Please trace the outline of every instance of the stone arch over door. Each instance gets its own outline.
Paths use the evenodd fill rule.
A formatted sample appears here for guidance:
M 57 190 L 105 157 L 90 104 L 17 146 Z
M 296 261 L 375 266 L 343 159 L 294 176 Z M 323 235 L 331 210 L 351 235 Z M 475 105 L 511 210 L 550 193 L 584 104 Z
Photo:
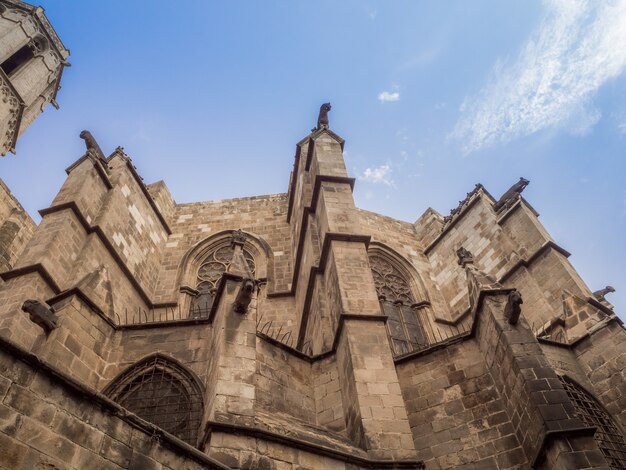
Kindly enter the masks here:
M 193 446 L 197 445 L 204 409 L 203 397 L 204 389 L 198 377 L 175 359 L 162 354 L 156 353 L 140 360 L 119 374 L 102 392 L 111 399 L 143 419 L 157 426 Z

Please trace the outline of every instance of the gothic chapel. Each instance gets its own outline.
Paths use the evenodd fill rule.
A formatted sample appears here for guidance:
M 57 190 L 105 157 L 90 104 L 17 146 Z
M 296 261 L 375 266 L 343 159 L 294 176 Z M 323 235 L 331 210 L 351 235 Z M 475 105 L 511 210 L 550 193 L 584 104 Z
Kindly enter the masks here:
M 130 157 L 120 148 L 106 156 L 88 131 L 81 133 L 86 149 L 66 170 L 67 178 L 37 226 L 4 184 L 0 184 L 0 469 L 257 469 L 261 470 L 460 469 L 626 469 L 626 330 L 607 299 L 613 288 L 592 292 L 568 260 L 569 253 L 550 237 L 522 192 L 529 181 L 521 179 L 499 198 L 478 183 L 447 217 L 430 208 L 412 224 L 356 208 L 352 194 L 355 181 L 345 169 L 342 139 L 329 124 L 330 103 L 323 104 L 316 127 L 297 143 L 287 193 L 177 205 L 163 181 L 145 185 Z M 56 95 L 69 53 L 40 9 L 17 0 L 0 0 L 0 151 L 14 151 L 16 139 Z

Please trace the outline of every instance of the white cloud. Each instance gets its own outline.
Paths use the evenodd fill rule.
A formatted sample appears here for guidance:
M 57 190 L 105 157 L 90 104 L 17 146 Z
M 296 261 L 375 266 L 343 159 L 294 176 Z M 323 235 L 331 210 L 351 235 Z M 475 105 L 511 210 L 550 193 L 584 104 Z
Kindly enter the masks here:
M 542 129 L 559 127 L 574 133 L 587 133 L 602 116 L 591 104 L 592 95 L 607 81 L 620 75 L 626 66 L 626 0 L 603 1 L 585 0 L 545 0 L 547 11 L 538 29 L 529 38 L 514 63 L 499 62 L 493 69 L 491 79 L 476 96 L 466 98 L 461 107 L 462 115 L 451 136 L 463 141 L 465 154 L 499 142 L 506 142 L 520 136 L 529 135 Z
M 393 186 L 393 181 L 390 176 L 391 172 L 390 166 L 385 164 L 380 166 L 376 168 L 366 168 L 364 172 L 357 178 L 360 180 L 370 182 L 375 184 L 380 183 L 384 184 L 388 186 Z
M 379 93 L 377 98 L 381 103 L 399 101 L 400 97 L 400 93 L 397 91 L 388 92 L 390 91 L 384 91 L 380 93 Z
M 626 121 L 618 126 L 620 133 L 625 134 L 626 134 Z

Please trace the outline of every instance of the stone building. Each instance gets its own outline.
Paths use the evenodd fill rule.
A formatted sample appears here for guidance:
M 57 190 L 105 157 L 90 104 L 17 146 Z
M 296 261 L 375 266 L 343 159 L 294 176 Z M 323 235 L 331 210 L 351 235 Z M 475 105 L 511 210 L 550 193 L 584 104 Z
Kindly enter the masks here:
M 0 0 L 0 92 L 2 99 L 0 110 L 0 155 L 4 156 L 9 151 L 14 152 L 17 139 L 49 103 L 58 108 L 56 100 L 64 67 L 70 65 L 67 61 L 69 53 L 50 24 L 41 7 L 35 7 L 18 0 Z
M 260 469 L 267 470 L 448 469 L 527 469 L 626 468 L 626 331 L 605 297 L 612 289 L 592 293 L 568 261 L 568 253 L 544 230 L 533 207 L 520 195 L 528 181 L 522 179 L 498 199 L 478 184 L 446 218 L 430 208 L 413 224 L 356 208 L 352 195 L 355 180 L 348 175 L 342 153 L 344 140 L 333 132 L 322 115 L 317 127 L 297 144 L 287 193 L 177 205 L 163 181 L 147 185 L 121 147 L 104 159 L 95 143 L 67 169 L 67 179 L 37 226 L 3 184 L 0 190 L 0 469 Z

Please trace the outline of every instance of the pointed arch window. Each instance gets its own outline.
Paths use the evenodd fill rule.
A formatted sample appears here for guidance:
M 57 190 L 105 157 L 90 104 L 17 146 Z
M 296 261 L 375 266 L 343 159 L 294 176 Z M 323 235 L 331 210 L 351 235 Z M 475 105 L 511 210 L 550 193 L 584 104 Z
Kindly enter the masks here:
M 197 379 L 183 367 L 168 359 L 160 356 L 154 356 L 138 363 L 120 375 L 107 388 L 104 393 L 114 401 L 143 419 L 150 422 L 191 445 L 196 445 L 203 410 L 202 389 Z
M 594 438 L 600 450 L 611 467 L 617 469 L 626 469 L 626 442 L 618 427 L 613 421 L 611 417 L 597 401 L 597 400 L 577 384 L 566 377 L 558 376 L 564 387 L 576 410 L 577 415 L 585 425 L 597 428 Z
M 200 318 L 208 316 L 215 298 L 218 283 L 222 276 L 228 269 L 233 259 L 234 247 L 231 245 L 222 245 L 209 252 L 202 262 L 198 270 L 196 289 L 198 293 L 192 300 L 190 308 L 190 317 L 195 318 Z M 253 256 L 246 249 L 242 249 L 244 257 L 252 274 L 255 275 L 255 264 Z
M 395 355 L 401 355 L 424 347 L 428 343 L 417 311 L 414 307 L 415 303 L 409 284 L 399 270 L 381 256 L 375 255 L 370 255 L 369 260 L 382 310 L 388 316 L 387 329 Z

